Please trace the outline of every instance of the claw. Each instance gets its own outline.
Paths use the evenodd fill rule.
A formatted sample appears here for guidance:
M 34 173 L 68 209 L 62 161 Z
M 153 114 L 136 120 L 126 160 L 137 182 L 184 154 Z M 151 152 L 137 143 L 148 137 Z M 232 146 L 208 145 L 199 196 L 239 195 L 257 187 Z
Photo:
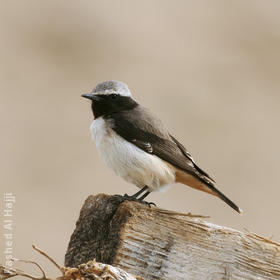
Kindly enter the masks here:
M 119 200 L 119 203 L 121 203 L 125 201 L 132 201 L 140 203 L 144 205 L 146 205 L 150 207 L 156 207 L 156 204 L 152 202 L 148 202 L 134 197 L 136 196 L 130 196 L 126 194 L 122 195 L 114 195 L 115 198 Z
M 152 202 L 149 202 L 136 198 L 134 195 L 130 196 L 126 194 L 125 193 L 122 197 L 123 202 L 124 201 L 126 200 L 128 201 L 132 201 L 140 203 L 146 205 L 150 207 L 155 206 L 156 208 L 156 204 Z
M 152 202 L 148 202 L 141 200 L 140 202 L 138 199 L 137 203 L 138 202 L 145 205 L 149 206 L 150 208 L 153 207 L 151 206 L 156 207 L 156 204 Z
M 148 202 L 149 207 L 153 207 L 152 206 L 156 207 L 156 204 L 152 202 Z

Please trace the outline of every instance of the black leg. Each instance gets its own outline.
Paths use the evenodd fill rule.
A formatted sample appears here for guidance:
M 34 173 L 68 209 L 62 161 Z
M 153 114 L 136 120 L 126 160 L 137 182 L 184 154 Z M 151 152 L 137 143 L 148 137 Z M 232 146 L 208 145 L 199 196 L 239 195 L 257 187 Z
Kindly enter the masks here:
M 142 195 L 142 196 L 138 198 L 139 201 L 143 201 L 150 193 L 148 190 L 147 192 Z
M 123 197 L 122 195 L 122 200 L 124 201 L 126 200 L 138 202 L 149 206 L 156 206 L 156 204 L 152 202 L 148 202 L 144 201 L 144 200 L 150 193 L 148 186 L 145 186 L 133 195 L 130 196 L 126 194 Z M 140 195 L 144 192 L 144 193 L 141 197 Z M 139 198 L 137 197 L 140 196 Z
M 147 190 L 149 189 L 147 188 L 149 187 L 145 186 L 144 187 L 133 195 L 132 196 L 136 198 L 140 195 Z
M 147 190 L 149 189 L 147 188 L 149 187 L 145 186 L 133 195 L 130 196 L 126 194 L 123 196 L 133 199 L 135 199 L 140 195 Z
M 149 207 L 154 206 L 156 206 L 156 204 L 152 202 L 147 202 L 143 200 L 151 193 L 148 191 L 145 193 L 139 198 L 138 199 L 139 202 L 147 204 Z

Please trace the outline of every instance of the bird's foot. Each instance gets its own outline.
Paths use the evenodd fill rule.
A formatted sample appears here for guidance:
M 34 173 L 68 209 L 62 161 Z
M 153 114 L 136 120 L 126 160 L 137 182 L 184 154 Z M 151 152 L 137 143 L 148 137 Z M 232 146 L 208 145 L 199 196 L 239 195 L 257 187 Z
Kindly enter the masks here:
M 156 207 L 156 204 L 154 202 L 150 202 L 142 201 L 145 205 L 145 202 L 147 206 L 148 205 L 151 209 L 152 206 Z
M 137 195 L 136 194 L 132 195 L 131 196 L 126 193 L 123 195 L 123 197 L 124 199 L 129 200 L 137 200 Z
M 130 196 L 127 194 L 123 194 L 125 195 L 121 196 L 124 202 L 125 201 L 132 201 L 140 203 L 146 205 L 150 207 L 155 206 L 156 208 L 156 204 L 152 202 L 148 202 L 143 200 L 144 199 L 138 198 L 136 198 L 138 197 L 134 195 Z

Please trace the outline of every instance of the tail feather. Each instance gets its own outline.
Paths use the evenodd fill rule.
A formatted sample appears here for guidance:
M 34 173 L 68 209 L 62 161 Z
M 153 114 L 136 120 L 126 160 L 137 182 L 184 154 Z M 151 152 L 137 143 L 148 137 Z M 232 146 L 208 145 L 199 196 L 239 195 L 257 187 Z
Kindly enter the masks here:
M 240 214 L 243 214 L 243 210 L 237 206 L 234 202 L 227 197 L 215 187 L 211 185 L 208 185 L 208 186 L 212 191 L 216 193 L 219 198 L 221 199 L 236 211 Z
M 223 200 L 226 203 L 232 208 L 240 214 L 244 213 L 243 212 L 238 206 L 221 192 L 219 191 L 209 179 L 198 172 L 191 174 L 184 171 L 178 169 L 176 172 L 176 181 L 182 183 L 186 185 L 204 192 L 206 192 L 216 196 Z
M 232 208 L 240 214 L 243 214 L 243 210 L 237 206 L 234 202 L 227 197 L 220 191 L 215 187 L 213 183 L 203 176 L 199 175 L 201 174 L 195 176 L 203 183 L 217 196 L 221 199 Z

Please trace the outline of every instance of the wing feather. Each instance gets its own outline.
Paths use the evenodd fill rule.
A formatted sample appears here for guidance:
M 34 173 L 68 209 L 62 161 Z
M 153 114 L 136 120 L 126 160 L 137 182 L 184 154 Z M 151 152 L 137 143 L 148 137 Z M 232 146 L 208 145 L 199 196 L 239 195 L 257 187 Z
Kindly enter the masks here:
M 144 107 L 133 109 L 133 113 L 130 111 L 124 111 L 108 115 L 106 118 L 110 120 L 111 128 L 126 140 L 130 142 L 146 152 L 150 154 L 153 154 L 164 160 L 180 169 L 190 173 L 201 180 L 205 183 L 209 183 L 210 177 L 207 173 L 203 171 L 195 164 L 193 159 L 184 147 L 172 136 L 169 133 L 160 120 L 154 116 Z
M 146 109 L 139 106 L 130 111 L 123 111 L 111 114 L 106 116 L 112 129 L 123 138 L 149 154 L 153 154 L 180 169 L 192 175 L 206 186 L 224 201 L 239 213 L 243 212 L 239 207 L 222 193 L 214 186 L 214 180 L 204 171 L 197 166 L 189 152 L 185 149 L 186 148 L 172 136 L 169 133 L 160 120 L 154 116 Z
M 194 160 L 191 155 L 181 143 L 177 140 L 176 139 L 176 138 L 171 135 L 170 136 L 177 145 L 181 151 L 185 156 L 191 160 L 197 170 L 203 175 L 209 179 L 214 183 L 215 183 L 215 180 L 211 177 L 206 172 L 196 165 L 195 161 Z

